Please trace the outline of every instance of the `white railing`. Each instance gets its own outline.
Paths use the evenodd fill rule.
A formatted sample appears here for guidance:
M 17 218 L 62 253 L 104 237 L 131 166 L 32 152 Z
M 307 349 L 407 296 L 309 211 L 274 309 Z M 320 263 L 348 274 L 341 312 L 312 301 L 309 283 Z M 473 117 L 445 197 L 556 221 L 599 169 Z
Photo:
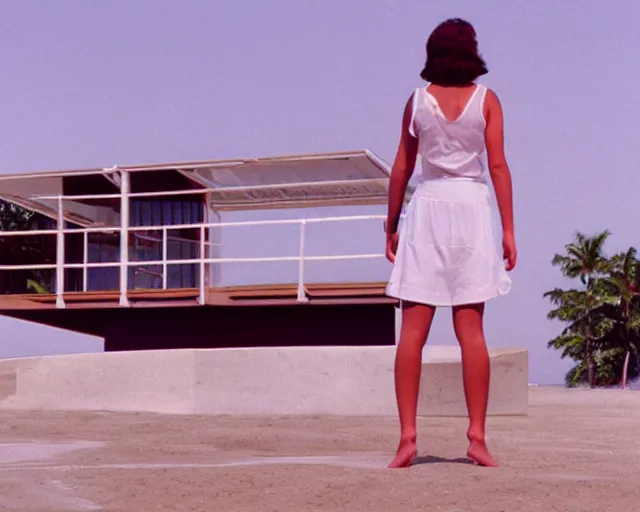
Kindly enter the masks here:
M 308 302 L 305 290 L 305 263 L 312 261 L 334 261 L 384 258 L 384 253 L 330 255 L 324 256 L 309 256 L 305 254 L 306 240 L 306 229 L 309 224 L 352 221 L 383 220 L 384 215 L 364 215 L 317 218 L 229 222 L 209 222 L 190 224 L 147 226 L 129 226 L 130 198 L 193 194 L 199 192 L 207 194 L 210 190 L 199 190 L 135 193 L 131 193 L 129 172 L 120 170 L 120 192 L 116 194 L 89 194 L 78 196 L 39 196 L 38 200 L 51 200 L 57 203 L 57 229 L 47 230 L 15 231 L 0 232 L 1 237 L 13 236 L 56 235 L 56 263 L 36 265 L 0 265 L 0 270 L 56 270 L 56 306 L 64 309 L 64 274 L 66 269 L 82 269 L 82 290 L 88 291 L 88 268 L 120 268 L 119 278 L 120 306 L 129 306 L 128 291 L 128 268 L 133 267 L 160 266 L 162 270 L 162 289 L 167 289 L 168 265 L 194 264 L 199 266 L 199 304 L 205 304 L 206 294 L 206 268 L 207 264 L 281 262 L 298 262 L 298 275 L 297 298 L 299 302 Z M 206 230 L 212 228 L 247 226 L 266 226 L 272 225 L 299 225 L 299 250 L 296 256 L 232 258 L 215 258 L 205 257 L 207 243 Z M 120 199 L 120 226 L 102 226 L 82 227 L 70 229 L 65 226 L 64 200 Z M 161 260 L 129 260 L 129 234 L 145 231 L 161 231 Z M 199 257 L 188 259 L 168 259 L 168 230 L 197 229 L 199 233 Z M 89 263 L 89 237 L 91 233 L 120 234 L 120 261 Z M 83 263 L 65 263 L 65 252 L 64 235 L 83 233 Z M 301 187 L 307 185 L 313 188 L 313 184 L 301 184 Z M 238 187 L 244 190 L 252 187 Z
M 82 269 L 82 290 L 88 291 L 88 268 L 120 268 L 120 281 L 119 288 L 121 305 L 128 306 L 128 268 L 135 267 L 158 266 L 162 268 L 162 289 L 167 289 L 167 270 L 170 265 L 194 264 L 199 266 L 199 304 L 205 304 L 206 292 L 206 265 L 211 264 L 235 263 L 298 262 L 297 301 L 308 302 L 305 290 L 305 262 L 373 259 L 384 258 L 384 253 L 345 254 L 339 255 L 311 256 L 305 254 L 306 240 L 306 229 L 309 224 L 352 221 L 383 220 L 385 215 L 366 215 L 314 218 L 183 224 L 139 226 L 108 226 L 77 228 L 65 228 L 62 214 L 58 214 L 58 229 L 0 232 L 1 237 L 48 235 L 57 235 L 56 264 L 16 265 L 0 265 L 0 270 L 56 270 L 56 307 L 65 308 L 64 293 L 64 271 L 68 269 Z M 206 239 L 206 229 L 211 228 L 250 226 L 273 226 L 276 225 L 299 225 L 299 252 L 296 256 L 216 258 L 205 257 L 205 250 L 208 243 Z M 88 262 L 89 233 L 98 233 L 121 234 L 121 261 L 107 262 Z M 128 260 L 129 234 L 142 231 L 161 232 L 161 260 Z M 199 229 L 199 258 L 168 259 L 168 230 Z M 65 263 L 64 244 L 64 234 L 83 234 L 83 263 Z M 63 197 L 58 199 L 60 210 Z

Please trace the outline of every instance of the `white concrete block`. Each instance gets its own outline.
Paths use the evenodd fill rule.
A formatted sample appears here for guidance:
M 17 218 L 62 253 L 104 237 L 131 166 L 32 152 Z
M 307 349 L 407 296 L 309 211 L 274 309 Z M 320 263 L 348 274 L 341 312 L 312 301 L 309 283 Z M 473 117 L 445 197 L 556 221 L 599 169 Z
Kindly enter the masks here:
M 395 400 L 392 365 L 395 347 L 287 347 L 283 348 L 257 348 L 215 351 L 201 351 L 196 358 L 196 412 L 218 414 L 222 411 L 226 414 L 295 414 L 386 415 L 395 413 Z
M 459 346 L 428 346 L 424 349 L 418 412 L 419 416 L 466 416 L 467 412 L 463 386 L 461 356 Z M 526 415 L 528 404 L 528 351 L 519 349 L 490 349 L 491 370 L 490 391 L 488 415 Z
M 0 361 L 0 409 L 14 409 L 143 411 L 150 412 L 186 414 L 349 415 L 396 415 L 393 367 L 396 347 L 305 347 L 146 351 L 40 357 Z M 424 353 L 419 414 L 429 416 L 466 416 L 459 348 L 443 346 L 427 346 Z M 489 414 L 526 414 L 528 382 L 527 352 L 520 350 L 491 350 L 492 382 Z
M 17 370 L 16 396 L 8 398 L 6 406 L 17 405 L 20 409 L 147 411 L 166 413 L 188 413 L 192 410 L 193 392 L 193 351 L 151 351 L 147 352 L 121 352 L 38 357 L 23 359 Z

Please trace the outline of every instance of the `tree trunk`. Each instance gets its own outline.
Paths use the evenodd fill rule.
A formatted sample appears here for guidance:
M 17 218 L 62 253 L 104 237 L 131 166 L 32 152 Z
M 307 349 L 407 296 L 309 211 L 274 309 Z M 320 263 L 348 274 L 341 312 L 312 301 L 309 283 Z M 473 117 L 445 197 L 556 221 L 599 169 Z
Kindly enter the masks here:
M 591 357 L 588 361 L 587 363 L 588 379 L 589 387 L 593 390 L 596 386 L 596 378 L 595 365 Z
M 627 351 L 626 353 L 622 374 L 622 387 L 623 389 L 627 389 L 628 372 L 628 368 L 630 359 L 630 351 Z
M 591 350 L 591 343 L 589 337 L 587 337 L 586 342 L 586 355 L 587 373 L 588 383 L 590 388 L 592 389 L 596 387 L 596 380 L 595 363 L 593 358 L 593 354 Z

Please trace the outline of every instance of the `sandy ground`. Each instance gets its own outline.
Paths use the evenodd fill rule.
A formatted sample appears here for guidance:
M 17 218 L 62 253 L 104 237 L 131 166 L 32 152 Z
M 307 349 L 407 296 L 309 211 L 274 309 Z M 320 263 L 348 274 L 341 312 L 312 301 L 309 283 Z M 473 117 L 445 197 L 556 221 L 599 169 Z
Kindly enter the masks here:
M 420 419 L 420 463 L 406 470 L 386 470 L 396 443 L 397 427 L 395 418 L 276 417 L 264 418 L 171 416 L 144 414 L 19 412 L 0 412 L 0 510 L 46 512 L 96 510 L 137 512 L 166 511 L 382 511 L 505 512 L 640 511 L 640 393 L 617 391 L 570 391 L 548 388 L 531 388 L 529 417 L 489 419 L 489 442 L 502 467 L 495 469 L 473 467 L 461 458 L 466 451 L 464 419 Z

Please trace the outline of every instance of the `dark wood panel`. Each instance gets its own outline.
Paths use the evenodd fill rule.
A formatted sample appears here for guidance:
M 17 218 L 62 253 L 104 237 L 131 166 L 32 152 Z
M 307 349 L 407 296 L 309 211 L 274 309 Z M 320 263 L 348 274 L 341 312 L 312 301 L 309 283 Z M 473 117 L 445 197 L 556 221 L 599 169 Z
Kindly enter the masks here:
M 130 188 L 132 193 L 154 192 L 173 191 L 197 189 L 204 188 L 177 171 L 169 170 L 164 170 L 160 171 L 155 171 L 151 174 L 144 172 L 138 172 L 130 173 Z M 195 197 L 202 197 L 204 194 L 196 194 Z M 179 196 L 185 198 L 186 196 Z
M 119 193 L 118 187 L 101 174 L 94 174 L 90 175 L 68 176 L 63 177 L 63 193 L 65 196 L 70 195 L 87 195 L 110 194 L 115 194 Z

